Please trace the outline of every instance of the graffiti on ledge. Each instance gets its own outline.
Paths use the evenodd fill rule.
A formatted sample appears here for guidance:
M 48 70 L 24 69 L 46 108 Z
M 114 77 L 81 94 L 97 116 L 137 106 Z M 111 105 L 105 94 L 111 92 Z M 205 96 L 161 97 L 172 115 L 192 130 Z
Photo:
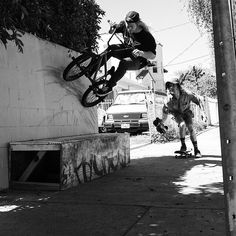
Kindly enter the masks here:
M 89 182 L 93 179 L 103 176 L 126 166 L 129 162 L 129 157 L 128 150 L 126 144 L 120 145 L 113 145 L 112 149 L 105 147 L 103 142 L 102 149 L 98 142 L 96 142 L 94 146 L 92 143 L 82 144 L 73 144 L 64 148 L 62 164 L 61 183 L 63 187 L 75 186 L 81 183 Z

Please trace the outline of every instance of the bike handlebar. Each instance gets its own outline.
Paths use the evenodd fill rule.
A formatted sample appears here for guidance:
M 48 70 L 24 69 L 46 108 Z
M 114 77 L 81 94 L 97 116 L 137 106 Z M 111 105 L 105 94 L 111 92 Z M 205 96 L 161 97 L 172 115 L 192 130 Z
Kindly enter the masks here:
M 113 22 L 112 23 L 109 19 L 108 22 L 110 24 L 110 28 L 109 33 L 112 32 L 110 37 L 108 41 L 107 42 L 108 47 L 110 46 L 110 42 L 114 35 L 116 35 L 117 38 L 121 43 L 122 44 L 126 46 L 132 50 L 133 50 L 139 45 L 141 44 L 139 43 L 134 44 L 136 45 L 130 45 L 126 43 L 125 42 L 123 37 L 123 42 L 121 38 L 117 36 L 117 26 L 116 28 L 117 24 Z M 132 54 L 133 59 L 135 58 L 134 54 L 133 56 Z

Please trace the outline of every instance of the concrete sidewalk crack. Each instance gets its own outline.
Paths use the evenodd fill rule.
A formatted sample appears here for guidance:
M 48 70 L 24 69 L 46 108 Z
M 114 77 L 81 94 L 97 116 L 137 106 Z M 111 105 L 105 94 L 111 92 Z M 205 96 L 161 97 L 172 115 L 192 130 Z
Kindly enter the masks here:
M 149 206 L 150 207 L 145 207 L 146 209 L 143 213 L 138 215 L 137 218 L 137 219 L 125 232 L 122 236 L 123 236 L 127 235 L 138 222 L 150 211 L 151 207 Z

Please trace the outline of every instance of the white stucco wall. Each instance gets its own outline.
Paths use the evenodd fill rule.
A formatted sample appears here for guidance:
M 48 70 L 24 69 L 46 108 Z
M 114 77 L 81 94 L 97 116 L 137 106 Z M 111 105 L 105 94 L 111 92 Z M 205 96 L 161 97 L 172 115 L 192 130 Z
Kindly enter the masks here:
M 37 38 L 26 33 L 22 38 L 24 43 L 24 50 L 23 54 L 18 52 L 13 42 L 8 44 L 7 49 L 2 45 L 0 45 L 0 190 L 8 187 L 8 177 L 7 148 L 9 142 L 43 138 L 84 134 L 97 133 L 97 115 L 96 108 L 85 108 L 81 105 L 79 100 L 86 86 L 87 78 L 82 78 L 75 82 L 63 82 L 62 75 L 63 70 L 70 61 L 68 54 L 68 49 Z M 74 90 L 75 86 L 78 90 Z

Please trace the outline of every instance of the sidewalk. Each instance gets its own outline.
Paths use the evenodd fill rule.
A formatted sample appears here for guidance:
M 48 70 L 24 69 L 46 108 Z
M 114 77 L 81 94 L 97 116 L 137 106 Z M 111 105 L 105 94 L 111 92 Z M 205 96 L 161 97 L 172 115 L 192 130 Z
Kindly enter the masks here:
M 152 144 L 137 148 L 131 149 L 131 161 L 130 166 L 112 174 L 74 188 L 60 192 L 11 192 L 0 195 L 1 202 L 0 211 L 0 235 L 34 236 L 39 235 L 67 236 L 71 235 L 82 236 L 152 236 L 156 235 L 181 236 L 225 236 L 224 209 L 224 202 L 220 150 L 219 129 L 214 128 L 198 136 L 199 147 L 203 155 L 202 159 L 174 159 L 173 152 L 178 149 L 180 144 L 176 142 L 165 144 Z

